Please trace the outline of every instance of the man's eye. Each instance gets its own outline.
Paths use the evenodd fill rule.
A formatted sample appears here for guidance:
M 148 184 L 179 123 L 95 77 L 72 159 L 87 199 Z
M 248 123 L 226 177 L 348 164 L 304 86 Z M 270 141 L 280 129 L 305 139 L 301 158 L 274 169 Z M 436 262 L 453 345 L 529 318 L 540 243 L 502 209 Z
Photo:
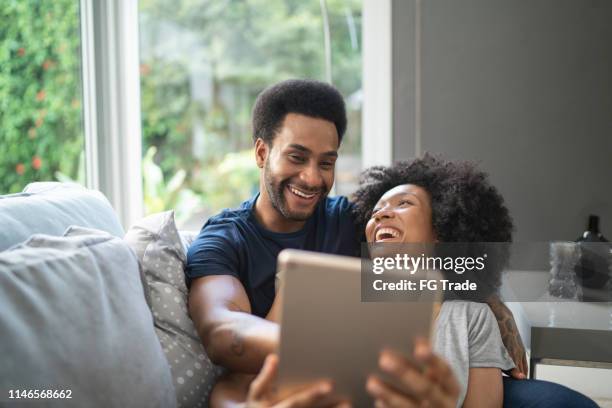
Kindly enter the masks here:
M 326 168 L 330 168 L 334 166 L 334 163 L 332 162 L 323 162 L 319 165 L 321 165 L 321 167 Z
M 293 154 L 290 154 L 289 157 L 292 161 L 299 163 L 301 163 L 305 162 L 305 158 L 301 156 Z

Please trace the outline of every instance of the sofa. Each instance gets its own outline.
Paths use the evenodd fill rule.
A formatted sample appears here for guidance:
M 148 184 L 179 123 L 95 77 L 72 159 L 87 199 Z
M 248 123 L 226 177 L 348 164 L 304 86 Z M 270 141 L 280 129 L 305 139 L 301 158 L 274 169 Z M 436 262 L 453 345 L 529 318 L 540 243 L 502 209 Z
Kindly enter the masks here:
M 74 184 L 43 182 L 29 184 L 22 193 L 0 196 L 0 353 L 3 359 L 0 369 L 0 406 L 16 404 L 20 406 L 131 407 L 206 407 L 212 386 L 223 370 L 213 365 L 207 357 L 188 313 L 184 270 L 187 248 L 194 234 L 177 231 L 172 210 L 144 217 L 125 232 L 107 199 L 100 193 Z

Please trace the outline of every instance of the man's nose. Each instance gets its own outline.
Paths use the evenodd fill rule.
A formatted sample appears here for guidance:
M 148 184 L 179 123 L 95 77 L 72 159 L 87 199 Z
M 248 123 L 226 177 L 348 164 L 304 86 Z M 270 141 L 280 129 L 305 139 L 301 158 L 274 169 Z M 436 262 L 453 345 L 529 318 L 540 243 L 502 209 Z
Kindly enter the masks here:
M 323 179 L 320 172 L 319 168 L 315 165 L 311 165 L 304 168 L 300 174 L 300 180 L 307 186 L 313 188 L 320 188 L 323 183 Z

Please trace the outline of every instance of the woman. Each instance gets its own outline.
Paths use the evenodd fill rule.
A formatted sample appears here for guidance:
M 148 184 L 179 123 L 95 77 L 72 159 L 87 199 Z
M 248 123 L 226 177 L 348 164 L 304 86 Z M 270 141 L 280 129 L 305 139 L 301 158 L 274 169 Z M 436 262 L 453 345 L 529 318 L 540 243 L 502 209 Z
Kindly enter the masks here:
M 361 186 L 354 196 L 356 220 L 364 226 L 367 243 L 419 243 L 432 244 L 440 242 L 507 242 L 511 240 L 512 222 L 501 196 L 489 182 L 484 174 L 469 163 L 443 161 L 431 155 L 426 155 L 422 158 L 407 162 L 402 162 L 390 167 L 373 167 L 362 174 Z M 434 350 L 452 366 L 460 384 L 460 392 L 457 405 L 467 407 L 501 407 L 503 402 L 502 370 L 513 369 L 514 364 L 503 345 L 496 319 L 487 304 L 459 300 L 444 302 L 438 316 L 434 341 Z M 487 271 L 491 278 L 485 281 L 490 282 L 491 292 L 499 285 L 499 268 L 492 271 L 490 267 Z M 497 262 L 496 266 L 502 266 L 504 262 Z
M 354 196 L 356 220 L 364 228 L 367 242 L 437 243 L 454 242 L 473 243 L 468 249 L 479 249 L 480 243 L 511 242 L 513 225 L 501 195 L 490 183 L 486 174 L 471 163 L 446 161 L 426 153 L 423 158 L 398 163 L 390 167 L 373 167 L 363 172 L 360 187 Z M 442 306 L 436 325 L 437 329 L 433 349 L 451 365 L 461 385 L 457 405 L 482 407 L 491 406 L 524 407 L 577 407 L 592 408 L 598 405 L 583 395 L 561 385 L 539 380 L 518 380 L 502 376 L 501 371 L 515 366 L 500 340 L 499 327 L 488 306 L 482 303 L 459 301 L 445 301 Z M 500 274 L 508 258 L 507 245 L 490 245 L 486 250 L 497 252 L 493 262 L 487 262 L 486 274 L 478 277 L 479 282 L 484 283 L 487 290 L 478 294 L 481 300 L 494 293 L 500 284 Z M 387 226 L 392 229 L 389 237 Z

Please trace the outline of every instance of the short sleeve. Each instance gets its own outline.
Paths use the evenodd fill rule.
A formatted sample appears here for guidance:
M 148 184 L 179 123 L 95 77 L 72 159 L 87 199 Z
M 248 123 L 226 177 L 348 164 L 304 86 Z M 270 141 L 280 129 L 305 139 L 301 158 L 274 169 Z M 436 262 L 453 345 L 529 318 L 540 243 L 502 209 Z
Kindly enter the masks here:
M 497 320 L 487 304 L 474 302 L 470 302 L 468 317 L 469 347 L 469 364 L 471 368 L 480 367 L 495 367 L 504 370 L 508 370 L 515 367 L 513 360 L 510 357 L 502 341 Z
M 205 276 L 216 275 L 230 275 L 240 279 L 239 274 L 239 263 L 238 241 L 235 235 L 235 226 L 231 223 L 221 223 L 219 224 L 207 224 L 202 230 L 188 249 L 186 273 L 188 284 L 194 279 Z
M 329 252 L 340 255 L 359 257 L 361 250 L 361 241 L 365 240 L 363 231 L 359 231 L 355 222 L 354 209 L 354 205 L 346 196 L 337 196 L 328 201 L 328 206 L 327 211 L 330 216 L 327 231 L 336 231 L 335 244 L 330 244 L 334 250 Z M 329 237 L 335 237 L 331 233 Z

